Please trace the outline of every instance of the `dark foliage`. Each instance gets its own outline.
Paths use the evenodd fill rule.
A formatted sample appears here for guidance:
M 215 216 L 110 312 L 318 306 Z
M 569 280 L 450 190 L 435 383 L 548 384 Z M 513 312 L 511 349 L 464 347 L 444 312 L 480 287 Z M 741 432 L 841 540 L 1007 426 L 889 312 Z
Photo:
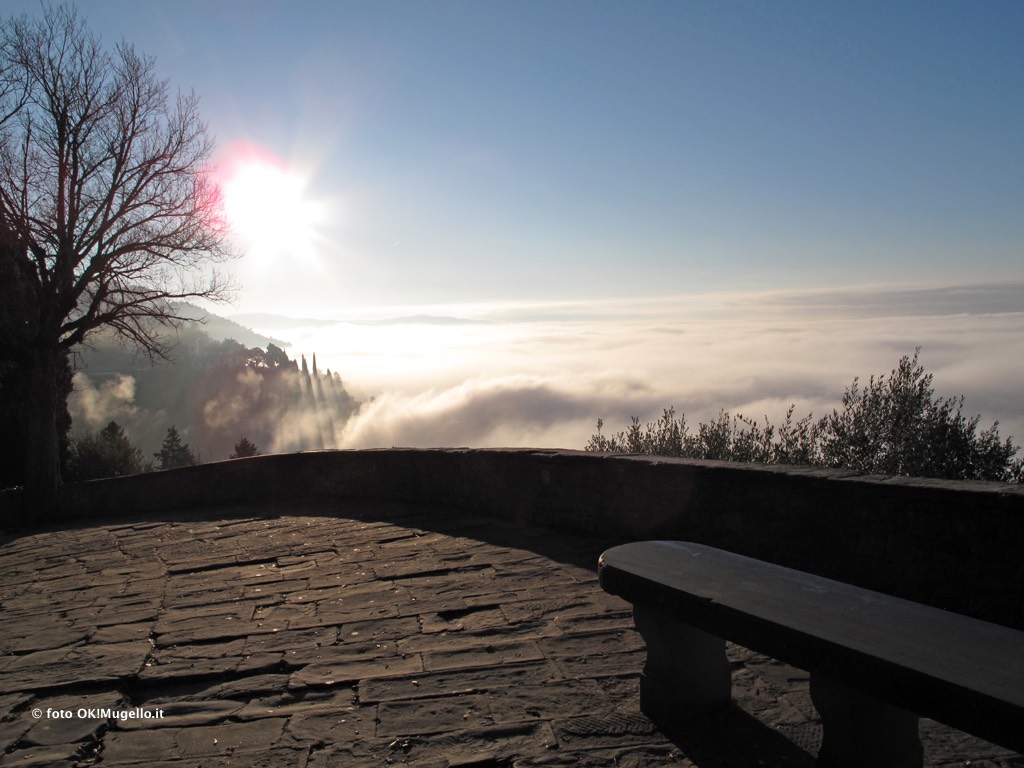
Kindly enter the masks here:
M 188 444 L 183 443 L 176 427 L 172 425 L 168 430 L 160 451 L 153 454 L 159 461 L 158 469 L 164 470 L 197 465 L 197 460 Z
M 144 462 L 142 451 L 132 443 L 121 426 L 116 421 L 112 421 L 98 433 L 88 433 L 71 441 L 68 464 L 65 475 L 68 480 L 75 481 L 130 475 L 151 470 L 153 466 Z
M 252 457 L 261 455 L 261 452 L 253 443 L 243 436 L 235 445 L 232 453 L 227 457 L 230 459 L 235 459 Z
M 843 395 L 841 408 L 816 421 L 811 413 L 794 422 L 795 405 L 790 407 L 782 424 L 760 423 L 722 411 L 713 421 L 699 424 L 696 433 L 691 432 L 683 415 L 677 418 L 673 408 L 664 411 L 661 418 L 642 427 L 635 416 L 627 430 L 610 437 L 604 434 L 601 419 L 585 450 L 766 463 L 802 464 L 849 469 L 867 473 L 973 480 L 1022 481 L 1024 462 L 1014 458 L 1019 449 L 1009 438 L 1000 440 L 997 423 L 979 431 L 980 415 L 969 419 L 962 414 L 964 398 L 940 398 L 934 394 L 933 378 L 918 361 L 919 349 L 912 357 L 904 356 L 888 376 L 872 376 L 864 388 L 856 377 Z

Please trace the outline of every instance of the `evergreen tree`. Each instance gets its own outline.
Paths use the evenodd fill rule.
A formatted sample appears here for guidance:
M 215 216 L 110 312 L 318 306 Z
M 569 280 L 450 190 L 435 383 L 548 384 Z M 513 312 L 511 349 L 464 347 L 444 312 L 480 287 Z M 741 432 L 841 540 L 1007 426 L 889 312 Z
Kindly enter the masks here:
M 196 465 L 197 461 L 189 445 L 183 443 L 176 426 L 171 426 L 168 430 L 160 451 L 153 455 L 160 461 L 159 469 L 163 470 Z
M 233 452 L 228 458 L 235 459 L 258 456 L 262 454 L 253 443 L 243 436 L 235 445 Z
M 107 477 L 125 476 L 150 470 L 152 466 L 144 464 L 142 451 L 132 443 L 121 426 L 116 421 L 112 421 L 97 434 L 89 433 L 71 441 L 67 469 L 68 480 L 79 481 Z

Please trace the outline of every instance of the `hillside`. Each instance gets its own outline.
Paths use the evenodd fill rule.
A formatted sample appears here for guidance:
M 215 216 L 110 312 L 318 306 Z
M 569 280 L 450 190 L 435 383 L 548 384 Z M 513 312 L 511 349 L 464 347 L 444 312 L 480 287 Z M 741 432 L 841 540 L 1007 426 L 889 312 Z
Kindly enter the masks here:
M 123 347 L 115 338 L 101 337 L 88 348 L 79 349 L 75 357 L 75 390 L 69 399 L 73 435 L 101 428 L 111 420 L 119 422 L 148 459 L 158 450 L 169 426 L 175 426 L 202 461 L 225 460 L 240 437 L 245 436 L 266 453 L 337 446 L 342 428 L 360 404 L 347 392 L 338 373 L 318 371 L 315 360 L 291 360 L 282 347 L 287 343 L 257 334 L 233 321 L 186 306 L 185 313 L 196 316 L 179 330 L 168 360 L 151 360 Z

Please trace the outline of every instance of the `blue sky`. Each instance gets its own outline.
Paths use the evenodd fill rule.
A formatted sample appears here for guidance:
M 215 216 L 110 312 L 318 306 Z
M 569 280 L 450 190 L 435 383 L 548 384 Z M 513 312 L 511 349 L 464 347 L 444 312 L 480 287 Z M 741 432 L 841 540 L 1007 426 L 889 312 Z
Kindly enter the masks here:
M 238 240 L 246 255 L 229 266 L 241 285 L 236 305 L 217 311 L 335 319 L 339 324 L 256 326 L 339 372 L 357 396 L 375 399 L 336 441 L 342 446 L 517 445 L 582 447 L 600 416 L 612 432 L 673 405 L 694 423 L 724 410 L 779 419 L 792 402 L 799 412 L 828 413 L 853 377 L 887 372 L 918 346 L 940 396 L 967 394 L 966 411 L 1024 438 L 1024 2 L 788 2 L 419 1 L 89 0 L 79 10 L 110 45 L 124 38 L 157 59 L 157 72 L 177 88 L 195 90 L 219 147 L 217 160 L 234 174 L 237 158 L 268 157 L 281 175 L 233 175 L 232 193 L 250 209 Z M 421 315 L 454 315 L 464 322 L 367 322 Z M 4 13 L 40 12 L 37 0 L 3 0 Z
M 316 242 L 310 253 L 252 253 L 232 267 L 242 283 L 238 311 L 506 300 L 593 298 L 864 284 L 947 284 L 1024 279 L 1024 6 L 1018 2 L 813 3 L 809 2 L 315 2 L 91 0 L 78 8 L 110 44 L 124 38 L 157 58 L 159 74 L 202 97 L 202 112 L 222 149 L 243 141 L 263 147 L 304 178 L 303 199 L 317 206 Z M 38 3 L 7 0 L 4 10 L 37 12 Z

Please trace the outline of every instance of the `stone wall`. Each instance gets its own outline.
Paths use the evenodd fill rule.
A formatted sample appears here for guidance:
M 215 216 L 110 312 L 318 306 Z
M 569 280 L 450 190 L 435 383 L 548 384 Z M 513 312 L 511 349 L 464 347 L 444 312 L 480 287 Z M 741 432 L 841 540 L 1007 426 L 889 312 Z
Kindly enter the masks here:
M 331 451 L 264 456 L 136 476 L 68 485 L 62 489 L 61 510 L 70 518 L 126 516 L 256 500 L 298 500 L 304 498 L 374 498 L 452 507 L 605 536 L 611 542 L 654 538 L 696 541 L 1024 629 L 1024 487 L 1001 484 L 863 476 L 846 472 L 548 450 L 395 450 Z M 2 503 L 9 521 L 19 501 L 10 493 Z

